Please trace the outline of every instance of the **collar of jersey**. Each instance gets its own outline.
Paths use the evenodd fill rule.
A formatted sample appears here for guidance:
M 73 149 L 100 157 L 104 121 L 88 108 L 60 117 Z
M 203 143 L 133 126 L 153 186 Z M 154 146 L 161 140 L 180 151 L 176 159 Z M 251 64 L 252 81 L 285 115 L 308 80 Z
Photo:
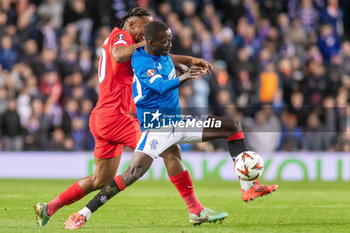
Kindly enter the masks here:
M 153 56 L 147 53 L 144 49 L 144 47 L 141 47 L 140 49 L 140 53 L 145 56 L 149 57 L 155 60 L 164 60 L 170 55 L 166 56 Z

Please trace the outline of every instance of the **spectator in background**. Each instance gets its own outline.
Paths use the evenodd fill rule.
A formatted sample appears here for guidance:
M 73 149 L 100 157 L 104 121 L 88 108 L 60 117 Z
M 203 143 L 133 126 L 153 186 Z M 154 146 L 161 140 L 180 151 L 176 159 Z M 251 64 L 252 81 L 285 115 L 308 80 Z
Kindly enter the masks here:
M 74 150 L 79 151 L 83 150 L 86 143 L 85 142 L 85 129 L 84 120 L 80 117 L 74 117 L 72 121 L 72 138 L 74 142 Z
M 300 8 L 298 12 L 298 18 L 300 18 L 300 21 L 303 28 L 307 33 L 310 33 L 314 31 L 316 27 L 316 22 L 318 18 L 318 13 L 312 4 L 312 0 L 302 0 Z
M 326 24 L 321 27 L 321 32 L 317 43 L 319 47 L 321 53 L 325 62 L 329 63 L 332 57 L 336 55 L 338 55 L 340 48 L 340 39 L 336 33 L 333 30 L 332 26 Z
M 254 26 L 247 23 L 242 23 L 241 27 L 246 27 L 241 29 L 243 31 L 235 37 L 235 43 L 238 48 L 245 48 L 248 53 L 250 58 L 253 58 L 257 56 L 261 48 L 261 44 L 260 40 L 256 37 Z
M 4 35 L 5 34 L 5 30 L 7 22 L 7 14 L 4 12 L 0 10 L 0 35 Z
M 40 77 L 45 73 L 54 71 L 58 70 L 58 66 L 56 61 L 57 57 L 57 55 L 55 51 L 43 48 L 41 53 L 39 62 L 35 63 L 37 62 L 33 63 L 36 65 L 33 67 L 35 75 L 39 77 Z
M 90 131 L 89 124 L 89 120 L 90 114 L 93 108 L 93 103 L 89 100 L 84 100 L 82 103 L 81 112 L 80 116 L 83 121 L 84 127 L 84 149 L 91 150 L 95 149 L 94 148 L 94 139 Z
M 231 88 L 233 84 L 231 82 L 232 78 L 230 78 L 229 74 L 227 71 L 227 66 L 225 62 L 220 60 L 219 60 L 214 63 L 214 69 L 212 77 L 209 80 L 210 92 L 209 99 L 210 103 L 209 101 L 210 106 L 214 107 L 218 104 L 216 98 L 221 89 L 226 89 L 228 88 L 230 92 L 232 92 Z
M 347 74 L 350 74 L 350 42 L 348 41 L 344 41 L 341 47 L 342 64 L 342 66 L 345 70 Z
M 267 48 L 263 48 L 259 53 L 259 59 L 258 57 L 259 65 L 258 71 L 261 72 L 265 71 L 268 64 L 273 64 L 274 60 L 275 60 L 274 58 L 271 50 Z
M 253 122 L 245 122 L 246 127 L 247 127 L 245 131 L 248 147 L 250 150 L 262 152 L 273 152 L 277 150 L 280 142 L 280 132 L 281 128 L 280 123 L 277 117 L 273 114 L 271 106 L 264 106 L 262 110 L 258 111 L 255 115 Z
M 335 147 L 336 152 L 337 151 L 346 152 L 350 152 L 350 127 L 348 127 L 338 138 L 338 142 Z
M 288 108 L 290 113 L 291 113 L 297 117 L 298 124 L 303 127 L 306 125 L 306 121 L 307 115 L 309 112 L 311 108 L 309 106 L 305 106 L 304 101 L 304 94 L 299 91 L 295 91 L 291 94 L 290 101 L 290 107 Z
M 240 48 L 242 49 L 238 49 L 236 53 L 237 58 L 235 60 L 234 64 L 235 68 L 234 69 L 236 73 L 235 74 L 236 78 L 238 76 L 238 72 L 241 70 L 247 70 L 249 74 L 250 77 L 252 77 L 252 82 L 254 83 L 257 70 L 256 70 L 254 62 L 252 62 L 249 60 L 249 56 L 245 48 Z
M 309 151 L 320 151 L 325 149 L 323 144 L 324 136 L 322 128 L 319 117 L 316 113 L 312 113 L 308 116 L 307 121 L 307 125 L 303 140 L 303 149 L 305 149 Z
M 43 18 L 42 20 L 42 24 L 40 28 L 40 30 L 43 36 L 43 47 L 50 50 L 57 51 L 58 47 L 58 45 L 56 35 L 56 31 L 55 31 L 53 23 L 50 18 Z
M 339 131 L 342 132 L 346 129 L 348 128 L 347 122 L 348 123 L 349 121 L 349 112 L 347 112 L 348 108 L 347 109 L 347 105 L 349 105 L 348 101 L 349 97 L 349 89 L 344 88 L 346 87 L 341 87 L 338 91 L 336 98 L 336 110 L 339 121 L 338 120 L 339 125 L 338 126 Z
M 16 50 L 13 48 L 11 38 L 9 35 L 3 35 L 0 40 L 0 63 L 2 67 L 2 69 L 9 70 L 11 70 L 12 66 L 16 63 L 18 58 L 18 54 Z
M 257 32 L 259 40 L 263 43 L 264 43 L 269 36 L 270 34 L 271 28 L 271 24 L 269 20 L 265 18 L 262 18 L 260 21 L 258 28 L 258 32 Z
M 208 110 L 209 104 L 208 97 L 210 92 L 210 88 L 208 82 L 208 75 L 207 75 L 203 77 L 203 78 L 195 80 L 192 82 L 193 94 L 193 107 L 195 107 L 196 112 L 195 110 L 194 114 L 201 115 L 205 114 L 209 114 L 209 108 Z
M 17 31 L 15 35 L 12 35 L 13 42 L 15 46 L 19 47 L 23 41 L 25 41 L 32 38 L 39 40 L 40 36 L 40 33 L 38 29 L 37 25 L 35 25 L 35 16 L 36 8 L 34 4 L 29 4 L 23 11 L 19 16 L 17 20 Z
M 23 129 L 20 122 L 20 117 L 17 111 L 17 103 L 15 99 L 10 99 L 8 103 L 8 105 L 7 109 L 3 115 L 1 116 L 0 123 L 0 130 L 2 138 L 4 150 L 9 151 L 19 151 L 23 149 L 23 136 L 22 138 Z
M 27 123 L 28 120 L 32 113 L 31 112 L 31 108 L 30 104 L 31 100 L 31 97 L 29 93 L 29 89 L 25 87 L 25 88 L 22 89 L 17 99 L 17 111 L 20 117 L 21 121 L 21 125 L 24 127 Z
M 287 36 L 288 31 L 289 33 L 290 27 L 290 21 L 287 14 L 285 13 L 280 13 L 278 17 L 278 31 L 279 37 L 283 37 Z
M 26 146 L 30 148 L 34 147 L 38 147 L 44 149 L 42 150 L 47 150 L 48 148 L 49 136 L 49 131 L 52 125 L 51 119 L 45 114 L 44 110 L 45 107 L 43 101 L 39 99 L 33 99 L 32 103 L 31 104 L 31 110 L 32 114 L 26 126 L 27 133 L 26 142 Z M 39 125 L 36 124 L 38 123 Z M 31 137 L 32 134 L 32 139 Z
M 216 101 L 217 103 L 214 108 L 214 115 L 222 116 L 223 117 L 226 115 L 227 109 L 229 106 L 231 101 L 231 97 L 230 92 L 226 89 L 221 89 L 217 94 Z
M 79 69 L 84 77 L 84 80 L 87 80 L 89 76 L 90 73 L 92 73 L 93 69 L 92 57 L 91 52 L 87 49 L 89 48 L 83 47 L 80 52 L 79 57 Z
M 223 10 L 227 18 L 227 23 L 233 27 L 237 26 L 239 19 L 245 16 L 246 14 L 244 4 L 244 0 L 237 0 L 235 1 L 223 1 L 224 3 Z M 212 10 L 215 12 L 215 9 Z
M 226 62 L 228 73 L 229 71 L 230 76 L 234 76 L 235 74 L 235 69 L 234 71 L 235 65 L 235 48 L 232 41 L 233 41 L 233 34 L 232 30 L 228 28 L 224 28 L 221 34 L 222 42 L 217 48 L 214 56 L 216 60 L 222 60 Z
M 42 136 L 47 137 L 47 135 L 42 135 L 40 131 L 40 122 L 38 118 L 36 116 L 32 115 L 33 116 L 29 117 L 28 121 L 25 127 L 26 133 L 25 139 L 24 150 L 35 151 L 40 151 L 45 149 L 44 145 L 42 143 Z
M 335 105 L 335 100 L 336 99 L 331 96 L 329 96 L 324 99 L 323 104 L 323 110 L 320 115 L 320 118 L 323 118 L 324 131 L 323 136 L 324 140 L 323 141 L 324 145 L 324 149 L 327 150 L 331 149 L 334 146 L 335 142 L 336 134 L 338 126 L 337 125 L 337 117 Z
M 16 22 L 17 13 L 14 4 L 11 4 L 11 1 L 6 0 L 4 1 L 0 1 L 0 9 L 5 12 L 6 12 L 8 20 L 8 24 L 10 24 L 14 25 Z
M 76 71 L 80 70 L 79 69 L 78 53 L 76 49 L 72 48 L 68 49 L 70 50 L 67 50 L 63 57 L 61 57 L 60 65 L 61 75 L 64 77 L 70 75 Z
M 70 136 L 72 135 L 72 122 L 75 117 L 78 117 L 79 112 L 78 114 L 79 107 L 78 103 L 75 99 L 71 98 L 67 98 L 65 101 L 64 110 L 62 117 L 62 128 L 65 134 L 65 135 Z
M 185 26 L 189 26 L 191 21 L 195 15 L 196 11 L 196 6 L 194 1 L 188 0 L 186 0 L 182 2 L 182 11 L 179 12 L 183 22 Z
M 282 126 L 281 137 L 280 141 L 279 150 L 286 151 L 297 151 L 301 149 L 302 147 L 303 138 L 303 134 L 302 130 L 298 125 L 298 121 L 296 116 L 285 111 L 281 113 L 281 120 Z
M 273 63 L 269 63 L 259 77 L 258 84 L 259 101 L 262 103 L 268 103 L 272 102 L 274 98 L 276 93 L 280 87 L 280 83 L 279 78 L 276 72 L 275 73 L 275 68 Z
M 163 1 L 158 4 L 158 16 L 160 20 L 161 21 L 165 22 L 168 15 L 172 13 L 172 7 L 170 3 L 166 1 Z
M 58 28 L 59 30 L 63 22 L 63 14 L 64 0 L 45 0 L 40 3 L 40 4 L 38 8 L 37 13 L 40 18 L 49 18 L 49 19 L 52 23 L 53 28 L 57 30 Z
M 48 97 L 45 104 L 45 114 L 48 118 L 51 124 L 52 129 L 53 128 L 58 127 L 62 124 L 62 109 L 58 102 L 53 98 L 52 97 Z
M 304 52 L 308 41 L 307 38 L 307 34 L 305 30 L 303 30 L 300 20 L 301 19 L 295 19 L 292 23 L 292 27 L 289 28 L 286 35 L 290 41 L 294 44 L 296 50 L 296 54 L 298 55 L 302 55 Z
M 40 90 L 43 95 L 45 99 L 52 98 L 52 100 L 56 103 L 58 103 L 62 93 L 62 84 L 60 78 L 57 73 L 58 72 L 51 71 L 53 72 L 48 72 L 43 74 L 41 78 Z
M 0 86 L 0 117 L 6 110 L 8 101 L 7 96 L 7 90 L 4 88 Z
M 24 42 L 24 46 L 22 48 L 22 52 L 20 57 L 19 58 L 20 61 L 26 64 L 30 67 L 32 67 L 39 63 L 40 59 L 37 42 L 33 39 L 29 39 Z
M 296 81 L 293 78 L 293 73 L 291 61 L 288 59 L 283 59 L 279 61 L 278 68 L 280 78 L 281 78 L 283 93 L 284 102 L 289 106 L 291 105 L 290 99 L 291 101 L 291 95 L 296 85 L 295 86 Z
M 343 20 L 343 14 L 340 9 L 339 6 L 338 0 L 327 0 L 327 4 L 326 8 L 321 9 L 321 20 L 324 24 L 328 24 L 332 25 L 332 26 L 335 31 L 337 35 L 343 35 L 343 23 L 342 18 Z
M 184 27 L 179 33 L 178 37 L 179 41 L 179 47 L 175 48 L 177 47 L 174 48 L 174 53 L 191 56 L 199 56 L 201 51 L 195 50 L 193 42 L 192 31 L 193 30 L 189 27 Z
M 86 2 L 83 0 L 68 0 L 66 3 L 64 11 L 64 24 L 66 25 L 70 23 L 74 23 L 75 27 L 76 26 L 79 33 L 79 42 L 82 44 L 88 44 L 89 40 L 89 36 L 90 36 L 93 25 L 93 21 L 89 18 L 89 14 L 87 10 L 86 9 Z
M 79 87 L 83 85 L 83 77 L 81 73 L 79 72 L 75 72 L 70 75 L 66 76 L 64 80 L 63 92 L 64 96 L 72 96 L 74 88 Z
M 27 79 L 25 84 L 28 89 L 29 95 L 30 93 L 31 98 L 41 98 L 42 96 L 42 95 L 39 90 L 38 83 L 38 79 L 32 73 Z
M 64 151 L 65 149 L 65 135 L 62 129 L 58 128 L 56 128 L 53 132 L 52 137 L 49 144 L 49 148 L 48 149 L 52 151 Z
M 251 77 L 248 71 L 243 69 L 238 70 L 238 74 L 237 78 L 234 82 L 233 86 L 235 91 L 234 91 L 236 98 L 235 96 L 235 100 L 236 102 L 238 107 L 240 107 L 244 108 L 251 105 L 249 104 L 253 103 L 253 102 L 254 90 L 255 92 L 254 84 L 251 79 Z
M 319 62 L 315 60 L 308 61 L 306 73 L 303 83 L 303 91 L 309 98 L 306 99 L 306 103 L 307 105 L 312 107 L 321 105 L 324 97 L 328 92 L 328 87 L 329 82 L 326 76 L 325 75 L 325 67 Z

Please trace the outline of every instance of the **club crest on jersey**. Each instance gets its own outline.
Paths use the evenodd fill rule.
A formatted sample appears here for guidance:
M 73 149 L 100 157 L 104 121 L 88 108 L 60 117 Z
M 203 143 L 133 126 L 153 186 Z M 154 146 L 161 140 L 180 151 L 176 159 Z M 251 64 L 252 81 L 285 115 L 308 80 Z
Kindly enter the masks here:
M 146 75 L 149 77 L 151 77 L 155 75 L 156 73 L 157 72 L 153 69 L 149 69 L 146 71 Z
M 125 35 L 123 34 L 118 34 L 116 37 L 117 40 L 124 40 L 125 39 Z

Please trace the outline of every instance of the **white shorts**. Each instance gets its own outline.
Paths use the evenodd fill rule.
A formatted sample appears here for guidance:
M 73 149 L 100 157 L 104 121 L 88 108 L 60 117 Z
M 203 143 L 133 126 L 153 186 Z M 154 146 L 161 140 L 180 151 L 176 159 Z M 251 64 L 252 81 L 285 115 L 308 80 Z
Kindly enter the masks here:
M 203 131 L 204 127 L 197 127 L 193 130 L 194 129 L 183 128 L 178 125 L 164 128 L 156 129 L 151 129 L 142 132 L 141 138 L 139 140 L 135 151 L 139 151 L 145 153 L 154 159 L 156 158 L 169 147 L 175 144 L 186 143 L 190 143 L 201 142 L 202 140 Z M 206 115 L 201 115 L 203 116 L 192 117 L 197 121 L 203 122 L 209 117 Z

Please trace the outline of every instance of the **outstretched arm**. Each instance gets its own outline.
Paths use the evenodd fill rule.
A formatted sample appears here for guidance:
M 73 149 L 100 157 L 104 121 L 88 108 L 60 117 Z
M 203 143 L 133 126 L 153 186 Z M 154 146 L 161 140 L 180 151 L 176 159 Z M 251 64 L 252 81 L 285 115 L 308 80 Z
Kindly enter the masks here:
M 203 59 L 194 57 L 181 55 L 169 54 L 175 66 L 180 63 L 180 64 L 184 64 L 191 67 L 192 65 L 198 66 L 204 69 L 205 72 L 211 72 L 211 71 L 213 68 L 211 64 Z
M 143 77 L 142 82 L 155 92 L 161 95 L 162 95 L 167 92 L 177 88 L 182 84 L 189 80 L 198 78 L 200 75 L 204 73 L 203 69 L 201 67 L 193 66 L 188 71 L 180 76 L 170 80 L 162 78 L 161 74 L 156 74 L 151 77 L 146 76 L 148 75 L 141 76 Z
M 127 61 L 131 59 L 132 56 L 136 49 L 145 45 L 145 41 L 143 41 L 138 43 L 126 46 L 117 46 L 113 47 L 112 51 L 112 55 L 116 61 L 118 63 L 122 63 Z

